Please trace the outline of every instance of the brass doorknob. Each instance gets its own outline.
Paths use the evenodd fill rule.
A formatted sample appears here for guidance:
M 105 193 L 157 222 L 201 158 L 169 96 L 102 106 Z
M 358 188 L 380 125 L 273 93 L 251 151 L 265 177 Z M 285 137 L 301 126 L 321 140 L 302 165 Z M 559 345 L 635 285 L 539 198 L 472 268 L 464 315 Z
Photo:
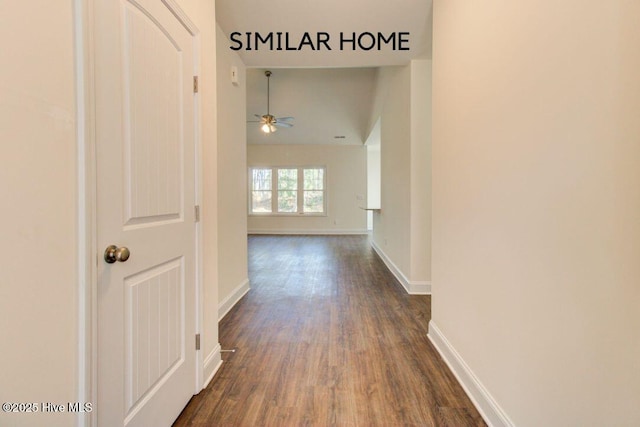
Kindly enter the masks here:
M 109 245 L 106 249 L 104 253 L 104 258 L 105 262 L 111 264 L 116 262 L 116 261 L 120 262 L 124 262 L 128 260 L 130 256 L 130 250 L 126 247 L 118 247 L 114 245 Z

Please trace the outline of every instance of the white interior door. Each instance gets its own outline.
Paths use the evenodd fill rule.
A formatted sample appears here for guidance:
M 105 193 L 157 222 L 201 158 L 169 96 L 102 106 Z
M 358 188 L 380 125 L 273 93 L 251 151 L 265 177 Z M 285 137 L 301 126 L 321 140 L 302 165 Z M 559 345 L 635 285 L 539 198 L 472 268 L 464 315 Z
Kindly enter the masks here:
M 94 13 L 97 187 L 98 300 L 97 417 L 100 426 L 164 426 L 172 423 L 193 394 L 195 382 L 195 196 L 194 39 L 164 3 L 158 0 L 96 0 Z M 110 245 L 129 248 L 130 258 L 123 262 L 106 263 L 102 252 Z

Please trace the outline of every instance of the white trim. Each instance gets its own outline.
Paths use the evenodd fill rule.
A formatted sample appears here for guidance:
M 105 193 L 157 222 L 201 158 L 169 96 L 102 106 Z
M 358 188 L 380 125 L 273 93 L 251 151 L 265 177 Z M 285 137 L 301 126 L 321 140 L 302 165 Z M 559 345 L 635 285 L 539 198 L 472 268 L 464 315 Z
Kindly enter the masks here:
M 368 231 L 365 229 L 318 229 L 296 230 L 285 230 L 254 229 L 248 230 L 248 234 L 263 235 L 367 235 Z
M 195 273 L 196 277 L 195 292 L 195 333 L 204 336 L 204 316 L 203 285 L 204 281 L 203 270 L 203 218 L 194 227 L 196 249 L 195 258 Z M 194 93 L 194 157 L 195 188 L 194 201 L 195 205 L 202 205 L 203 195 L 203 154 L 201 130 L 202 118 L 200 97 L 198 93 Z M 194 23 L 175 0 L 162 0 L 162 2 L 190 34 L 193 41 L 193 76 L 199 76 L 201 71 L 200 48 L 200 31 Z M 218 348 L 218 357 L 219 359 L 219 343 L 212 353 L 205 359 L 202 351 L 196 350 L 195 371 L 195 382 L 194 395 L 199 393 L 206 385 L 204 379 L 207 374 L 206 366 L 207 362 Z M 219 368 L 215 367 L 214 373 Z
M 97 265 L 93 255 L 96 251 L 96 200 L 94 103 L 93 34 L 93 2 L 89 0 L 74 0 L 73 7 L 75 78 L 76 100 L 76 110 L 77 188 L 77 297 L 77 354 L 76 375 L 77 381 L 76 402 L 97 402 L 97 391 L 96 373 L 97 361 Z M 77 413 L 76 418 L 76 425 L 81 427 L 97 425 L 97 411 L 89 413 Z
M 204 362 L 204 367 L 203 371 L 206 379 L 203 384 L 202 389 L 206 388 L 209 384 L 221 366 L 223 362 L 221 358 L 221 347 L 219 343 L 218 343 L 205 359 Z
M 199 32 L 199 30 L 197 27 L 175 0 L 161 0 L 165 5 L 180 22 L 184 27 L 192 36 L 196 36 Z
M 511 427 L 515 426 L 508 416 L 489 392 L 483 385 L 464 360 L 447 339 L 436 325 L 432 319 L 429 323 L 428 338 L 434 346 L 453 373 L 480 414 L 487 424 L 492 427 Z
M 431 281 L 410 281 L 409 284 L 411 291 L 408 293 L 415 295 L 431 295 Z
M 196 279 L 195 288 L 195 332 L 204 335 L 203 330 L 204 321 L 203 316 L 204 311 L 203 294 L 203 238 L 202 221 L 196 223 L 194 228 L 195 238 L 195 275 Z M 201 126 L 202 120 L 200 104 L 200 97 L 198 93 L 193 93 L 194 109 L 194 175 L 194 185 L 194 205 L 202 205 L 203 180 L 202 175 L 202 162 L 203 158 L 201 136 Z M 163 0 L 161 1 L 189 33 L 192 37 L 193 45 L 193 75 L 197 77 L 200 73 L 200 32 L 198 28 L 175 0 Z M 195 376 L 194 395 L 203 389 L 204 376 L 203 372 L 204 364 L 202 351 L 196 351 L 195 358 Z
M 387 255 L 372 239 L 371 242 L 371 246 L 391 272 L 402 285 L 404 287 L 408 294 L 415 295 L 431 295 L 431 281 L 410 281 Z
M 250 289 L 250 282 L 248 278 L 247 278 L 230 293 L 223 301 L 219 303 L 218 308 L 218 313 L 219 317 L 218 321 L 221 321 L 226 315 L 240 300 Z

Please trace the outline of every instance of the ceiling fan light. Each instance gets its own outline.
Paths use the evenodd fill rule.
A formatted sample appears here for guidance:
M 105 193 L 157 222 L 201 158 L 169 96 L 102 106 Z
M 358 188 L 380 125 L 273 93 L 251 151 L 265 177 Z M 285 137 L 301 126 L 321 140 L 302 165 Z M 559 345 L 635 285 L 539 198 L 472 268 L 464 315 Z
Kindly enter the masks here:
M 264 71 L 267 78 L 267 113 L 261 116 L 255 114 L 256 118 L 260 118 L 260 128 L 262 132 L 267 134 L 272 133 L 277 131 L 276 124 L 277 120 L 274 116 L 270 114 L 269 109 L 270 96 L 269 83 L 269 78 L 271 75 L 271 71 Z M 279 126 L 288 127 L 292 127 L 293 125 L 287 121 L 293 119 L 293 117 L 285 117 L 281 119 L 284 121 Z

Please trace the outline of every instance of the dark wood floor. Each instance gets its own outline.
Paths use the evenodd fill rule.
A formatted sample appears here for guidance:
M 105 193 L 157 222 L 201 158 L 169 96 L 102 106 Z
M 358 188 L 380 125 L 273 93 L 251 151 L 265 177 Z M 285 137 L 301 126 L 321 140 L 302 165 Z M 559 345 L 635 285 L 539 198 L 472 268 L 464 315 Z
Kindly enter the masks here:
M 325 426 L 402 426 L 473 426 L 486 425 L 426 336 L 430 314 L 430 296 L 409 296 L 372 250 L 366 236 L 251 236 L 249 240 L 249 269 L 252 289 L 220 323 L 220 339 L 223 349 L 237 349 L 236 353 L 225 353 L 223 365 L 207 388 L 193 398 L 176 422 L 175 426 L 295 426 L 302 425 Z

